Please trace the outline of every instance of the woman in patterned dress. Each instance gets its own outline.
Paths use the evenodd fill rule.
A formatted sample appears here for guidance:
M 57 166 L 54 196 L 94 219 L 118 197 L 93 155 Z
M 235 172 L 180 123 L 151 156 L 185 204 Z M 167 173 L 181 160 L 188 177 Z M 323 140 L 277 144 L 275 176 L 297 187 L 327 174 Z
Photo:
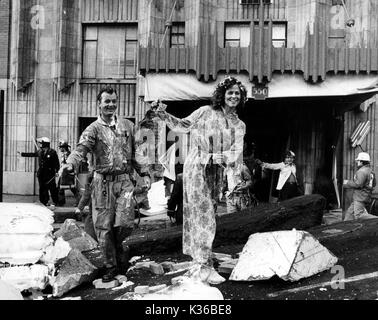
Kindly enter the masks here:
M 172 131 L 190 133 L 190 150 L 184 163 L 183 180 L 183 253 L 193 258 L 193 267 L 189 272 L 189 276 L 200 277 L 202 281 L 215 284 L 225 281 L 214 269 L 212 263 L 212 246 L 216 230 L 216 225 L 214 205 L 214 201 L 219 194 L 221 187 L 223 169 L 227 164 L 242 160 L 243 144 L 243 138 L 245 134 L 245 124 L 238 118 L 237 110 L 244 106 L 247 95 L 246 87 L 234 77 L 226 77 L 222 82 L 218 84 L 214 92 L 212 105 L 203 106 L 184 119 L 178 119 L 165 111 L 166 105 L 155 101 L 151 107 L 156 109 L 157 116 L 165 122 Z

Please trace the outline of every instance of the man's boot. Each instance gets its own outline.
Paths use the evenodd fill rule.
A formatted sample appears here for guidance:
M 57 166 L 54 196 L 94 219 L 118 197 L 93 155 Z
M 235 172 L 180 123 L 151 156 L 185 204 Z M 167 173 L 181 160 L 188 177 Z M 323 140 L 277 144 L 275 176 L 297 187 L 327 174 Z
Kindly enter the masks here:
M 107 268 L 104 275 L 103 274 L 102 281 L 105 283 L 113 281 L 118 274 L 118 272 L 117 267 L 110 267 L 112 268 Z

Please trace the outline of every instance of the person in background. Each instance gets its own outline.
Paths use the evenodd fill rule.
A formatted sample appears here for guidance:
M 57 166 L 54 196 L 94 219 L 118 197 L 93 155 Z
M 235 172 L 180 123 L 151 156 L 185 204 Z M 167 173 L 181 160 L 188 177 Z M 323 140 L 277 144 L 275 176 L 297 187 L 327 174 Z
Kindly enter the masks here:
M 261 201 L 262 185 L 262 170 L 261 166 L 257 163 L 255 154 L 256 150 L 256 144 L 247 139 L 244 140 L 243 155 L 243 160 L 249 171 L 251 175 L 251 184 L 249 188 L 249 192 L 251 197 L 252 202 L 256 205 Z
M 167 214 L 169 217 L 174 219 L 177 225 L 181 225 L 183 222 L 183 175 L 184 174 L 180 173 L 176 175 L 176 178 L 174 182 L 172 192 L 168 201 L 167 205 Z
M 279 163 L 269 164 L 271 163 L 265 163 L 260 160 L 256 160 L 258 164 L 262 166 L 263 170 L 267 169 L 276 170 L 280 170 L 279 180 L 276 188 L 279 193 L 279 201 L 283 201 L 300 195 L 296 172 L 296 166 L 294 162 L 295 158 L 295 152 L 288 150 L 290 151 L 286 151 L 283 162 Z
M 193 261 L 193 268 L 186 274 L 190 277 L 212 284 L 218 284 L 225 281 L 214 268 L 212 257 L 212 246 L 216 230 L 216 224 L 214 202 L 214 197 L 219 197 L 223 180 L 221 176 L 224 168 L 228 163 L 235 162 L 243 153 L 243 138 L 245 134 L 246 126 L 238 117 L 237 111 L 244 106 L 247 96 L 247 91 L 243 84 L 235 78 L 228 76 L 216 86 L 213 96 L 213 104 L 201 107 L 184 119 L 179 119 L 166 112 L 167 106 L 156 100 L 151 106 L 152 109 L 156 108 L 156 114 L 175 132 L 190 133 L 190 149 L 185 160 L 183 172 L 183 253 L 192 257 Z
M 75 207 L 77 207 L 80 201 L 80 193 L 76 185 L 76 172 L 71 172 L 59 178 L 58 185 L 59 190 L 58 195 L 59 201 L 59 205 L 62 206 L 66 204 L 65 191 L 66 189 L 70 189 L 75 198 Z M 67 163 L 68 158 L 71 153 L 70 149 L 70 145 L 64 140 L 60 140 L 58 146 L 60 151 L 61 157 L 61 166 Z
M 354 176 L 353 180 L 345 180 L 343 184 L 343 188 L 349 188 L 353 189 L 353 200 L 345 215 L 344 221 L 354 220 L 359 219 L 374 219 L 378 217 L 368 214 L 366 207 L 371 201 L 371 195 L 376 183 L 375 175 L 370 165 L 370 155 L 365 152 L 361 152 L 356 159 L 357 170 Z
M 39 200 L 43 205 L 47 206 L 49 201 L 49 191 L 53 203 L 52 208 L 58 205 L 58 189 L 56 183 L 55 178 L 59 170 L 60 165 L 58 156 L 56 151 L 50 147 L 50 138 L 45 137 L 37 139 L 40 148 L 38 151 L 31 153 L 21 153 L 21 157 L 38 157 L 39 167 L 37 172 L 37 176 L 39 184 Z
M 228 164 L 225 170 L 224 175 L 224 189 L 226 198 L 227 208 L 227 214 L 238 212 L 242 210 L 247 209 L 251 204 L 251 198 L 249 190 L 252 184 L 252 179 L 251 174 L 247 166 L 244 163 L 241 162 L 237 163 L 232 163 Z
M 128 268 L 129 251 L 123 248 L 122 242 L 131 234 L 134 228 L 135 212 L 134 208 L 135 204 L 133 200 L 134 186 L 133 174 L 135 170 L 142 177 L 149 189 L 151 185 L 150 175 L 147 169 L 138 163 L 135 158 L 135 135 L 133 123 L 127 119 L 119 118 L 116 114 L 118 106 L 118 94 L 114 88 L 107 86 L 100 90 L 97 97 L 99 112 L 99 118 L 87 127 L 82 134 L 76 148 L 67 159 L 67 163 L 61 168 L 61 172 L 73 172 L 88 153 L 92 154 L 93 158 L 94 170 L 92 185 L 92 216 L 98 242 L 104 257 L 105 272 L 102 278 L 102 282 L 112 282 L 119 273 L 125 274 Z

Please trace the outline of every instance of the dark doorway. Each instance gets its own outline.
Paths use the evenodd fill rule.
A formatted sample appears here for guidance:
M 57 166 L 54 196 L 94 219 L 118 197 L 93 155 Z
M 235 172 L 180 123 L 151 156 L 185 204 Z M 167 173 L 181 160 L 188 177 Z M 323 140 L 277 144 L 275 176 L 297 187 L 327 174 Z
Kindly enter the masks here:
M 95 117 L 80 117 L 79 120 L 79 137 L 88 126 L 92 123 L 98 119 Z

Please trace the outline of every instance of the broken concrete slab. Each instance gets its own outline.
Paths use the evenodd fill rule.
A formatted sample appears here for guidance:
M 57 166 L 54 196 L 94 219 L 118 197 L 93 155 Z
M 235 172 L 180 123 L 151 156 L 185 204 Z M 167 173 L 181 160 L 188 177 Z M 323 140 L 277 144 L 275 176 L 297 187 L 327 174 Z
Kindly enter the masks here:
M 69 243 L 62 238 L 58 238 L 55 242 L 55 243 L 46 248 L 45 254 L 44 254 L 40 260 L 43 263 L 47 265 L 52 264 L 56 264 L 60 262 L 61 260 L 66 258 L 71 250 L 71 247 Z
M 40 205 L 34 204 L 0 203 L 0 263 L 8 263 L 12 265 L 24 265 L 35 264 L 42 256 L 45 249 L 54 242 L 51 233 L 53 230 L 53 213 L 45 207 Z
M 23 297 L 18 289 L 8 283 L 5 282 L 0 280 L 0 300 L 13 300 L 11 301 L 18 300 L 24 300 Z
M 150 264 L 150 270 L 153 274 L 158 275 L 164 275 L 165 272 L 164 271 L 163 266 L 155 262 Z
M 124 283 L 128 281 L 127 277 L 123 275 L 118 275 L 114 278 L 121 284 Z
M 66 220 L 61 229 L 54 233 L 54 236 L 57 238 L 61 237 L 70 244 L 71 248 L 79 250 L 81 252 L 90 251 L 95 249 L 98 247 L 98 243 L 80 227 L 76 221 L 72 219 Z
M 238 281 L 245 281 L 266 280 L 271 278 L 276 275 L 286 281 L 297 281 L 311 276 L 329 269 L 335 265 L 338 260 L 328 249 L 321 245 L 317 239 L 307 232 L 294 230 L 290 231 L 283 231 L 252 234 L 244 247 L 237 264 L 233 270 L 229 280 Z
M 184 271 L 189 269 L 193 264 L 193 262 L 191 261 L 186 261 L 188 262 L 184 262 L 173 264 L 172 269 L 172 271 Z
M 61 265 L 60 270 L 58 274 L 53 281 L 52 285 L 53 289 L 53 297 L 60 297 L 67 292 L 76 287 L 84 283 L 93 281 L 95 279 L 98 269 L 78 250 L 72 249 L 67 257 Z
M 193 279 L 186 277 L 182 277 L 181 281 L 180 281 L 173 285 L 159 291 L 160 292 L 146 294 L 141 297 L 140 300 L 197 300 L 195 301 L 204 300 L 224 300 L 223 296 L 219 289 L 212 287 L 205 283 L 201 281 L 194 281 Z
M 149 286 L 138 286 L 134 288 L 134 293 L 137 294 L 143 295 L 144 294 L 148 294 L 150 289 Z
M 120 283 L 117 279 L 115 279 L 109 282 L 103 282 L 103 280 L 101 279 L 96 279 L 98 280 L 94 280 L 92 283 L 96 289 L 112 289 L 117 287 L 121 284 Z
M 227 274 L 231 274 L 236 265 L 238 261 L 238 259 L 232 259 L 221 263 L 217 268 L 219 273 Z
M 143 262 L 138 262 L 131 268 L 136 269 L 150 269 L 150 265 L 155 262 L 153 261 L 145 261 Z
M 0 280 L 1 280 L 11 285 L 21 291 L 31 289 L 41 290 L 45 289 L 49 282 L 50 270 L 48 266 L 43 265 L 39 264 L 28 266 L 18 266 L 14 267 L 0 268 Z
M 110 290 L 114 291 L 117 291 L 125 289 L 131 287 L 135 285 L 133 282 L 129 281 L 125 282 L 124 282 L 119 286 Z
M 149 292 L 151 293 L 155 293 L 167 288 L 167 285 L 163 284 L 164 285 L 160 285 L 154 286 L 149 288 Z

